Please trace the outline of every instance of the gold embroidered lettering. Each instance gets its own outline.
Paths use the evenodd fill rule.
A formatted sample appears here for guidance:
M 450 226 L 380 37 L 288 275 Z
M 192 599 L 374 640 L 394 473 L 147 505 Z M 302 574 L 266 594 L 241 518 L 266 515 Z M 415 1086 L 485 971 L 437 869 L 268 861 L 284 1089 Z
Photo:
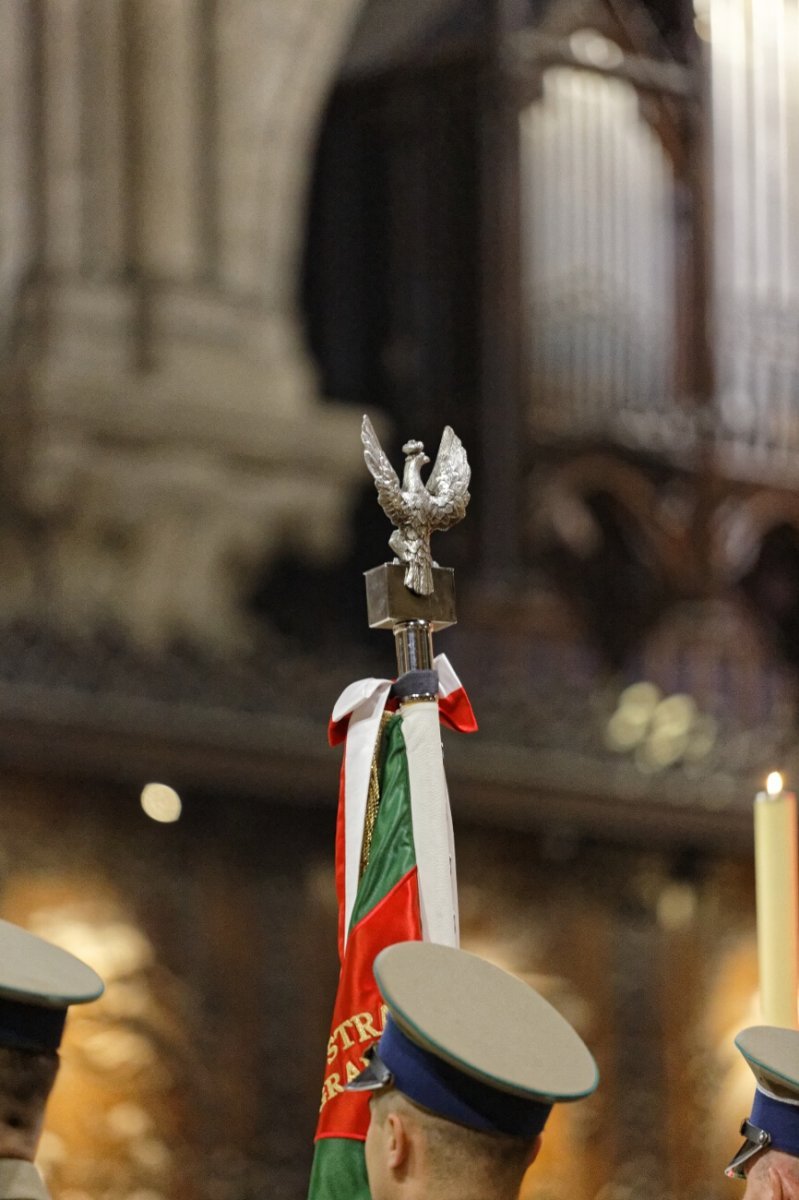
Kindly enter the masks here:
M 354 1015 L 351 1019 L 353 1024 L 359 1041 L 361 1043 L 377 1039 L 379 1035 L 378 1031 L 374 1028 L 372 1016 L 368 1011 Z

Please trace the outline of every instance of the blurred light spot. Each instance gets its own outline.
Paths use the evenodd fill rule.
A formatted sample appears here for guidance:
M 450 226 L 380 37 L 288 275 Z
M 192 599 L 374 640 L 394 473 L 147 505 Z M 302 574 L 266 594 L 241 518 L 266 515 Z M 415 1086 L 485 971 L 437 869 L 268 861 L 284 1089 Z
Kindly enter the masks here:
M 696 763 L 710 754 L 715 744 L 717 733 L 717 721 L 711 716 L 707 714 L 697 717 L 691 729 L 684 755 L 686 761 Z
M 95 926 L 55 910 L 44 910 L 33 914 L 30 924 L 31 930 L 75 954 L 93 966 L 107 984 L 117 977 L 127 975 L 150 964 L 152 957 L 152 949 L 147 939 L 134 927 L 119 921 Z
M 140 1166 L 158 1172 L 167 1168 L 170 1162 L 170 1153 L 163 1143 L 154 1139 L 143 1139 L 135 1142 L 130 1149 L 131 1154 Z
M 657 905 L 657 918 L 660 926 L 668 931 L 676 931 L 687 927 L 692 921 L 696 911 L 697 901 L 695 889 L 690 884 L 674 882 L 664 887 L 659 897 Z
M 622 754 L 630 752 L 638 770 L 644 774 L 651 774 L 681 764 L 685 771 L 696 773 L 697 765 L 711 754 L 718 738 L 718 723 L 713 716 L 700 712 L 694 697 L 680 692 L 664 697 L 656 685 L 648 681 L 641 681 L 627 687 L 620 693 L 616 710 L 609 719 L 604 732 L 605 743 L 609 749 Z
M 666 731 L 673 736 L 683 735 L 687 733 L 696 716 L 696 704 L 692 697 L 682 694 L 675 694 L 661 701 L 657 706 L 653 715 L 653 725 L 657 730 Z
M 599 68 L 613 68 L 618 66 L 623 62 L 624 56 L 620 47 L 614 42 L 606 38 L 595 30 L 586 28 L 574 32 L 569 39 L 570 48 L 576 59 L 583 63 Z
M 114 1071 L 124 1068 L 139 1068 L 151 1065 L 154 1057 L 153 1049 L 146 1039 L 130 1031 L 114 1030 L 95 1034 L 84 1043 L 83 1050 L 93 1065 L 100 1070 Z
M 599 549 L 602 541 L 602 535 L 598 524 L 586 506 L 573 496 L 560 494 L 552 498 L 551 518 L 554 530 L 572 551 L 581 558 L 586 559 Z
M 650 735 L 648 741 L 649 754 L 653 762 L 660 768 L 669 766 L 678 761 L 682 756 L 687 744 L 687 735 L 685 731 L 674 731 L 670 726 L 655 728 Z
M 66 1148 L 63 1139 L 50 1130 L 46 1130 L 42 1133 L 39 1143 L 37 1154 L 38 1161 L 42 1167 L 46 1169 L 65 1160 L 66 1154 Z
M 105 942 L 107 957 L 107 969 L 104 977 L 108 980 L 129 975 L 150 964 L 153 959 L 153 951 L 148 939 L 138 930 L 132 926 L 119 922 L 107 926 L 97 931 Z
M 108 1113 L 106 1117 L 106 1123 L 110 1131 L 116 1136 L 122 1138 L 141 1138 L 149 1129 L 151 1122 L 149 1115 L 138 1105 L 128 1102 L 123 1102 L 114 1106 Z
M 174 789 L 164 784 L 153 782 L 147 784 L 141 792 L 141 805 L 145 813 L 153 820 L 164 823 L 169 823 L 177 821 L 181 815 L 182 805 L 179 795 Z
M 619 700 L 619 707 L 630 712 L 637 712 L 648 717 L 652 715 L 661 698 L 661 693 L 658 687 L 653 683 L 642 681 L 629 686 L 622 691 Z
M 774 771 L 769 774 L 766 781 L 766 788 L 769 795 L 775 796 L 781 792 L 783 788 L 783 781 L 780 772 Z
M 631 750 L 643 740 L 647 727 L 647 720 L 639 720 L 638 714 L 631 714 L 622 709 L 615 712 L 608 722 L 606 733 L 606 743 L 612 749 L 619 751 Z
M 106 989 L 103 998 L 103 1007 L 107 1016 L 117 1018 L 137 1019 L 145 1016 L 150 1008 L 150 997 L 146 987 L 138 983 L 114 981 Z

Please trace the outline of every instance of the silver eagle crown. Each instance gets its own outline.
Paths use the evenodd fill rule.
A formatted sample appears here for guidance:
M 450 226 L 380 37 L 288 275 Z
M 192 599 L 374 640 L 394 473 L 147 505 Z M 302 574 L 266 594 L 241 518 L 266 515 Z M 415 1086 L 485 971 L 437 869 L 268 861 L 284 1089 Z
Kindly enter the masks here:
M 433 567 L 437 566 L 431 555 L 430 539 L 432 532 L 449 529 L 464 517 L 470 498 L 468 488 L 471 472 L 464 446 L 449 425 L 444 429 L 433 469 L 425 483 L 421 476 L 421 468 L 430 462 L 421 441 L 411 439 L 403 447 L 405 459 L 402 482 L 388 460 L 368 416 L 364 415 L 361 431 L 365 462 L 375 481 L 379 503 L 387 517 L 396 527 L 388 542 L 396 557 L 394 561 L 406 564 L 404 585 L 418 595 L 429 596 L 434 590 Z

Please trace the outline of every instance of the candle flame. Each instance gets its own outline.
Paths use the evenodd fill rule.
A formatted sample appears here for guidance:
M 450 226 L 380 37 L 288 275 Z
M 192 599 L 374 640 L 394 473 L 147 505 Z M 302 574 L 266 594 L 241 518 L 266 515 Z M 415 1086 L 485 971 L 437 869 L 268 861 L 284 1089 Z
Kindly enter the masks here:
M 783 788 L 783 781 L 782 776 L 779 771 L 774 771 L 768 774 L 766 784 L 766 788 L 769 795 L 774 796 L 781 792 Z

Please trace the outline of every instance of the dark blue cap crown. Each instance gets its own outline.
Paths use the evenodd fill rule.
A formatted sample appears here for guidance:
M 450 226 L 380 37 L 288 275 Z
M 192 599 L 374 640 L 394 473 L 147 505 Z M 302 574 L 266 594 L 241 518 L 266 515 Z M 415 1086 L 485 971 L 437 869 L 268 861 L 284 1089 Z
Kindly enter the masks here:
M 8 999 L 0 996 L 0 1045 L 30 1051 L 55 1051 L 59 1047 L 66 1019 L 67 1012 L 65 1008 L 59 1009 L 48 1008 Z
M 462 1125 L 481 1131 L 506 1134 L 531 1139 L 541 1132 L 552 1108 L 551 1104 L 507 1092 L 489 1083 L 475 1078 L 412 1041 L 389 1015 L 375 1053 L 390 1073 L 394 1086 L 412 1101 L 428 1111 Z
M 770 1136 L 770 1146 L 789 1154 L 799 1157 L 799 1105 L 793 1102 L 785 1101 L 768 1094 L 758 1087 L 755 1093 L 750 1119 L 751 1124 L 767 1132 Z

